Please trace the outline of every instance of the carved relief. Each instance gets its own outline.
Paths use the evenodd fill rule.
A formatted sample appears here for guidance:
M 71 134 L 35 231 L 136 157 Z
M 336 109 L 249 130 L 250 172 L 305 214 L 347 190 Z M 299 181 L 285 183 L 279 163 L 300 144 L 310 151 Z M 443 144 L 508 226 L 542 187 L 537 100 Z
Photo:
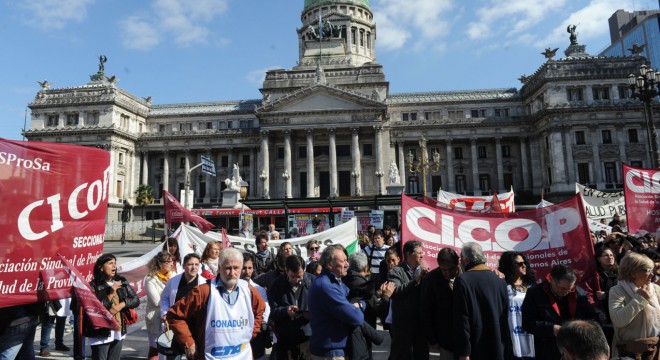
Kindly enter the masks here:
M 599 147 L 599 153 L 601 157 L 618 157 L 619 155 L 619 146 L 616 144 L 600 144 Z

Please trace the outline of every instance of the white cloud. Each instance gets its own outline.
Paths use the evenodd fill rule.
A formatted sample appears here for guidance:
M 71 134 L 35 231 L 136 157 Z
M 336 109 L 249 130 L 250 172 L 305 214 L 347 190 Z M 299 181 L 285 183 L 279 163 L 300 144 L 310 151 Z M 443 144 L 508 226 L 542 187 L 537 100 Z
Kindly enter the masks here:
M 450 22 L 446 19 L 450 18 L 449 13 L 454 7 L 454 0 L 381 0 L 374 4 L 374 17 L 377 24 L 379 47 L 385 50 L 392 50 L 401 48 L 414 38 L 416 45 L 439 39 L 449 32 Z M 414 36 L 419 33 L 419 37 Z
M 133 16 L 120 21 L 120 25 L 123 37 L 122 43 L 125 47 L 138 50 L 148 50 L 157 45 L 160 41 L 157 30 L 151 25 L 145 21 L 141 20 L 138 16 Z
M 23 0 L 22 5 L 29 13 L 31 18 L 28 21 L 29 24 L 46 29 L 61 29 L 65 27 L 68 22 L 73 21 L 81 22 L 87 15 L 87 7 L 92 4 L 95 0 L 68 0 L 64 1 L 58 0 Z
M 270 66 L 270 67 L 262 69 L 257 69 L 249 72 L 246 76 L 246 80 L 251 84 L 259 87 L 263 86 L 263 83 L 265 79 L 266 73 L 267 71 L 275 69 L 281 69 L 284 67 L 280 66 Z
M 149 46 L 132 46 L 141 41 L 134 41 L 129 37 L 135 33 L 124 32 L 124 45 L 130 48 L 137 48 L 148 49 L 167 39 L 171 39 L 180 46 L 189 46 L 195 44 L 220 44 L 227 43 L 218 35 L 213 33 L 207 25 L 217 17 L 228 9 L 227 0 L 197 0 L 193 1 L 181 0 L 154 0 L 152 4 L 153 12 L 148 15 L 134 15 L 129 18 L 136 24 L 135 30 L 139 36 L 141 31 L 145 32 L 144 36 L 140 36 L 140 40 Z M 126 20 L 119 22 L 122 26 L 126 24 Z

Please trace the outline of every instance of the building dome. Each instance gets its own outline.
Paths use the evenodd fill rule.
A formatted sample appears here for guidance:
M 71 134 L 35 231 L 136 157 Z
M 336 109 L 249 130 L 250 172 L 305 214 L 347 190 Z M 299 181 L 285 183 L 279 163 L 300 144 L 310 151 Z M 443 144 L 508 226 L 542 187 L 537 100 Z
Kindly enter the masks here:
M 311 7 L 322 4 L 331 4 L 335 3 L 350 4 L 361 6 L 369 8 L 369 0 L 305 0 L 304 11 Z

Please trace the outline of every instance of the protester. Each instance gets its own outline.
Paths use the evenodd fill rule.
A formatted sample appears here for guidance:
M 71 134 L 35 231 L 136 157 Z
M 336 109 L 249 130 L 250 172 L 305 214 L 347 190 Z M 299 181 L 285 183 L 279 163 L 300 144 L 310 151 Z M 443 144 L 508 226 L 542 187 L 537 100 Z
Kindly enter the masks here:
M 292 244 L 289 242 L 285 242 L 281 243 L 279 248 L 278 253 L 282 253 L 287 257 L 294 254 L 294 250 Z
M 563 323 L 570 320 L 593 320 L 597 318 L 595 311 L 588 301 L 586 292 L 580 287 L 575 285 L 577 278 L 572 268 L 567 265 L 554 265 L 546 281 L 529 289 L 522 305 L 523 329 L 534 336 L 534 343 L 536 359 L 541 360 L 555 360 L 561 358 L 556 345 L 556 336 Z
M 376 287 L 380 287 L 380 285 L 387 281 L 388 274 L 390 270 L 399 264 L 400 258 L 399 254 L 395 248 L 389 248 L 385 253 L 385 257 L 379 265 L 379 278 L 376 284 Z
M 607 225 L 611 227 L 620 226 L 621 222 L 620 221 L 620 217 L 618 213 L 615 213 L 613 216 L 612 222 L 611 220 Z
M 310 346 L 311 358 L 315 360 L 334 358 L 343 359 L 345 355 L 344 351 L 349 335 L 354 327 L 362 325 L 364 317 L 359 303 L 351 304 L 347 299 L 348 289 L 340 279 L 346 275 L 348 267 L 347 257 L 344 248 L 338 245 L 328 245 L 321 255 L 322 272 L 309 289 L 309 304 L 310 322 L 312 333 L 310 337 Z
M 277 337 L 277 346 L 276 359 L 281 360 L 309 358 L 309 337 L 311 333 L 309 322 L 308 293 L 312 283 L 316 277 L 304 271 L 304 261 L 297 255 L 286 257 L 285 264 L 285 273 L 276 279 L 268 290 L 268 299 L 271 309 L 271 317 L 274 331 Z
M 563 359 L 568 360 L 605 360 L 609 359 L 610 351 L 604 334 L 597 322 L 591 321 L 576 320 L 565 323 L 557 333 L 557 346 Z
M 36 329 L 39 322 L 39 316 L 43 311 L 45 303 L 41 302 L 36 302 L 29 304 L 0 308 L 0 355 L 2 359 L 35 359 L 35 354 L 33 345 Z
M 379 276 L 379 267 L 381 262 L 385 257 L 385 253 L 389 246 L 385 245 L 383 236 L 380 231 L 375 231 L 373 235 L 373 243 L 369 246 L 365 247 L 362 251 L 367 255 L 368 259 L 368 264 L 372 275 L 376 280 Z
M 276 232 L 276 229 L 274 224 L 270 224 L 268 225 L 267 238 L 269 240 L 273 240 L 272 236 L 273 232 Z
M 320 258 L 320 245 L 318 241 L 314 239 L 310 239 L 306 244 L 307 253 L 308 259 L 306 260 L 306 264 L 308 264 L 313 261 L 317 261 L 318 262 Z
M 610 289 L 609 300 L 609 310 L 614 328 L 614 336 L 612 350 L 613 356 L 628 356 L 634 358 L 640 357 L 645 360 L 650 354 L 646 351 L 639 350 L 647 345 L 657 345 L 660 329 L 660 305 L 658 301 L 660 297 L 660 286 L 651 283 L 654 265 L 653 261 L 643 254 L 629 253 L 623 258 L 619 267 L 619 279 L 618 284 Z
M 274 280 L 281 276 L 285 271 L 285 261 L 287 257 L 286 253 L 280 252 L 275 257 L 275 261 L 274 268 L 254 278 L 254 282 L 258 284 L 267 290 L 269 289 Z
M 255 272 L 257 276 L 275 268 L 275 254 L 271 252 L 268 246 L 269 235 L 264 232 L 262 232 L 257 235 L 255 242 L 257 250 L 254 254 L 255 261 L 254 266 Z
M 219 275 L 208 284 L 203 284 L 198 286 L 171 307 L 166 316 L 178 343 L 184 344 L 185 352 L 188 359 L 196 359 L 213 358 L 217 355 L 226 355 L 231 354 L 240 359 L 252 359 L 252 351 L 249 342 L 260 331 L 265 307 L 265 303 L 258 291 L 244 280 L 240 279 L 243 263 L 243 257 L 240 251 L 234 248 L 228 248 L 223 250 L 219 257 L 220 270 Z M 241 326 L 232 329 L 236 331 L 226 332 L 222 331 L 223 323 L 232 324 L 239 321 Z
M 617 284 L 618 268 L 614 254 L 609 248 L 603 247 L 598 247 L 595 249 L 596 265 L 596 271 L 585 281 L 584 286 L 590 304 L 594 307 L 609 344 L 612 343 L 614 332 L 608 307 L 609 290 Z
M 257 290 L 264 301 L 265 307 L 262 323 L 261 330 L 250 342 L 255 360 L 265 360 L 266 348 L 271 347 L 270 331 L 268 326 L 271 309 L 269 304 L 266 290 L 262 287 L 254 282 L 252 279 L 254 272 L 254 257 L 249 253 L 245 252 L 243 255 L 243 267 L 241 273 L 241 279 L 245 280 Z
M 388 280 L 394 283 L 395 289 L 391 297 L 392 328 L 391 359 L 395 360 L 402 359 L 429 359 L 427 340 L 419 325 L 420 291 L 419 283 L 428 274 L 428 269 L 421 265 L 424 254 L 424 250 L 420 241 L 407 241 L 403 248 L 405 260 L 388 272 Z
M 199 275 L 200 261 L 200 256 L 194 253 L 189 253 L 184 257 L 183 264 L 183 272 L 172 277 L 167 283 L 161 294 L 160 305 L 160 316 L 165 322 L 166 318 L 165 315 L 172 305 L 189 293 L 195 287 L 206 282 L 206 279 Z M 168 356 L 166 360 L 181 360 L 181 355 L 175 356 Z M 174 348 L 182 348 L 176 341 L 172 341 Z
M 148 360 L 158 360 L 158 347 L 156 342 L 158 337 L 163 332 L 162 328 L 162 318 L 160 314 L 161 296 L 172 274 L 171 270 L 173 267 L 173 258 L 171 254 L 165 250 L 156 254 L 148 263 L 149 272 L 145 279 L 145 287 L 147 296 L 146 315 L 145 323 L 146 322 L 149 345 Z
M 48 350 L 51 332 L 54 326 L 55 330 L 55 350 L 69 352 L 70 348 L 63 344 L 63 340 L 67 317 L 70 313 L 70 298 L 47 302 L 46 313 L 43 314 L 43 318 L 41 322 L 41 335 L 39 356 L 45 357 L 50 356 L 50 352 Z
M 306 268 L 306 272 L 316 276 L 320 275 L 322 268 L 319 261 L 313 261 L 309 263 Z
M 521 307 L 526 295 L 528 289 L 536 283 L 536 277 L 526 257 L 523 253 L 511 251 L 507 251 L 502 254 L 499 261 L 498 269 L 505 277 L 505 281 L 507 285 L 507 292 L 509 303 L 508 320 L 510 335 L 512 340 L 513 352 L 516 359 L 532 359 L 535 357 L 534 344 L 534 337 L 525 331 L 522 325 L 522 316 Z
M 455 279 L 462 271 L 459 262 L 459 256 L 452 248 L 443 248 L 438 252 L 437 257 L 438 267 L 430 272 L 421 282 L 420 312 L 425 315 L 421 317 L 421 325 L 429 344 L 434 347 L 437 346 L 440 354 L 440 359 L 454 359 L 454 346 L 452 329 L 453 315 L 453 290 Z
M 369 237 L 366 232 L 360 232 L 358 235 L 358 244 L 362 250 L 367 247 L 371 245 L 371 240 Z
M 502 360 L 510 354 L 512 346 L 508 324 L 508 299 L 505 282 L 486 266 L 486 258 L 480 245 L 474 242 L 468 242 L 463 245 L 461 252 L 461 264 L 466 271 L 455 279 L 453 291 L 453 307 L 454 355 L 460 360 L 466 359 L 477 360 L 485 359 Z
M 368 225 L 366 234 L 369 238 L 372 243 L 373 243 L 373 236 L 374 236 L 377 229 L 376 228 L 373 224 L 369 224 L 371 225 Z
M 120 326 L 120 331 L 106 328 L 94 329 L 88 317 L 84 315 L 84 334 L 87 338 L 92 351 L 92 360 L 116 360 L 120 359 L 123 340 L 126 334 L 125 314 L 131 309 L 137 308 L 140 303 L 138 296 L 125 278 L 117 273 L 116 257 L 111 254 L 103 254 L 97 260 L 94 266 L 93 279 L 90 283 L 91 288 L 104 307 L 114 316 Z
M 268 240 L 272 240 L 275 241 L 280 240 L 280 233 L 277 231 L 271 231 L 270 234 L 270 239 Z
M 173 265 L 171 270 L 173 274 L 177 274 L 182 271 L 181 264 L 181 258 L 179 246 L 177 238 L 168 238 L 166 242 L 163 245 L 162 250 L 168 252 L 172 258 L 173 261 Z
M 222 246 L 221 242 L 217 241 L 209 241 L 206 246 L 202 254 L 201 259 L 201 267 L 200 272 L 201 276 L 207 279 L 212 280 L 217 276 L 218 272 L 218 261 Z
M 291 229 L 287 237 L 291 239 L 292 238 L 298 238 L 299 236 L 298 228 L 295 227 Z
M 242 228 L 239 233 L 239 237 L 240 236 L 244 238 L 248 238 L 248 239 L 252 238 L 252 233 L 250 229 L 250 224 L 246 221 L 244 222 L 243 223 Z

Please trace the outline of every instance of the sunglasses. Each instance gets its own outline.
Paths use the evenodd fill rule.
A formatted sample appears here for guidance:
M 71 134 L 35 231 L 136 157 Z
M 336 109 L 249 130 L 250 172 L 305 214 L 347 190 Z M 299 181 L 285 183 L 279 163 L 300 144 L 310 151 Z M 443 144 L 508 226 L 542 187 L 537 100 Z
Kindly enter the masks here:
M 524 262 L 514 262 L 515 265 L 519 267 L 527 266 L 526 265 L 526 263 Z
M 310 251 L 318 251 L 319 249 L 319 247 L 310 247 L 310 249 L 309 247 Z

